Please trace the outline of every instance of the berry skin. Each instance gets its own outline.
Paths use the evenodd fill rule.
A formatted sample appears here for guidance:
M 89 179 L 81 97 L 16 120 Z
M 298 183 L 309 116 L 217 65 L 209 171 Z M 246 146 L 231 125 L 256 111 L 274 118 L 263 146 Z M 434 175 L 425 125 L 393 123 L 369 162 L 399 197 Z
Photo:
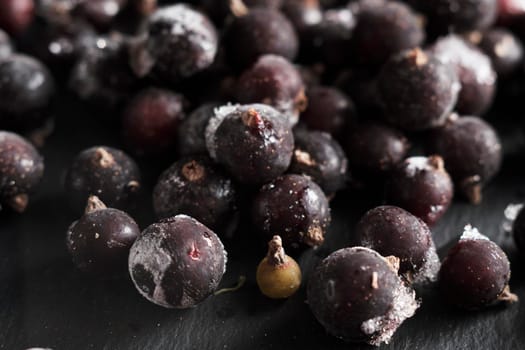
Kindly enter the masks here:
M 492 28 L 483 33 L 474 33 L 470 38 L 474 37 L 472 41 L 490 58 L 492 65 L 498 76 L 498 78 L 508 76 L 519 68 L 523 60 L 524 51 L 522 42 L 511 31 L 501 28 Z
M 254 63 L 260 56 L 267 54 L 272 54 L 281 56 L 291 61 L 296 57 L 298 49 L 298 39 L 294 29 L 290 22 L 284 15 L 277 11 L 264 8 L 253 8 L 243 15 L 234 18 L 230 25 L 226 28 L 225 39 L 225 43 L 228 57 L 234 67 L 243 68 L 248 67 Z
M 6 58 L 11 55 L 14 51 L 11 41 L 9 37 L 5 32 L 0 29 L 0 60 Z
M 298 129 L 294 132 L 295 146 L 294 152 L 288 172 L 308 176 L 320 186 L 327 195 L 332 195 L 345 187 L 348 177 L 348 168 L 346 156 L 340 145 L 328 134 L 323 132 Z
M 399 1 L 371 0 L 363 0 L 355 4 L 356 11 L 357 23 L 352 36 L 352 43 L 354 55 L 361 64 L 379 67 L 393 55 L 405 50 L 416 48 L 423 44 L 425 37 L 425 32 L 420 18 L 412 11 L 410 7 Z
M 252 220 L 255 225 L 267 239 L 273 237 L 274 233 L 279 233 L 283 240 L 285 245 L 295 249 L 307 246 L 316 247 L 323 243 L 326 232 L 331 220 L 330 209 L 327 198 L 319 186 L 308 177 L 299 175 L 290 174 L 281 176 L 272 182 L 265 185 L 261 188 L 253 201 L 252 214 Z
M 386 187 L 387 203 L 396 205 L 408 211 L 421 219 L 430 226 L 436 223 L 448 209 L 451 203 L 454 191 L 452 180 L 446 171 L 441 157 L 437 156 L 432 156 L 428 157 L 410 157 L 400 164 L 392 171 Z
M 398 164 L 404 160 L 410 148 L 410 144 L 403 133 L 387 125 L 376 122 L 365 122 L 354 127 L 345 139 L 346 144 L 345 146 L 350 168 L 355 175 L 360 178 L 383 178 L 387 174 Z
M 218 48 L 218 38 L 216 30 L 212 22 L 204 15 L 185 4 L 177 4 L 158 8 L 148 19 L 146 27 L 146 40 L 136 45 L 131 58 L 131 64 L 136 74 L 141 77 L 151 73 L 160 80 L 170 83 L 177 83 L 182 79 L 187 78 L 209 67 L 214 61 Z
M 500 302 L 515 302 L 519 299 L 510 290 L 508 284 L 510 277 L 510 264 L 507 257 L 500 247 L 478 232 L 478 230 L 467 225 L 461 238 L 457 244 L 451 248 L 443 262 L 439 275 L 440 290 L 444 298 L 453 305 L 466 309 L 479 309 Z
M 236 212 L 236 191 L 232 180 L 224 174 L 206 157 L 198 157 L 184 158 L 176 162 L 172 166 L 162 173 L 155 187 L 153 194 L 153 203 L 156 215 L 160 218 L 170 217 L 179 214 L 187 214 L 215 231 L 222 233 L 233 224 Z
M 457 190 L 474 204 L 479 204 L 482 198 L 481 191 L 484 185 L 490 181 L 499 171 L 502 161 L 502 145 L 496 132 L 488 123 L 477 117 L 458 117 L 454 113 L 443 127 L 432 130 L 427 137 L 427 151 L 431 154 L 439 154 L 444 160 L 446 168 L 455 182 Z
M 307 94 L 308 106 L 301 115 L 300 119 L 311 129 L 327 132 L 336 137 L 344 137 L 349 125 L 354 123 L 356 116 L 354 105 L 351 99 L 338 89 L 332 87 L 322 86 L 314 86 L 308 89 Z
M 268 244 L 269 245 L 267 256 L 259 263 L 256 274 L 256 280 L 260 290 L 265 296 L 274 299 L 282 299 L 287 298 L 296 293 L 300 286 L 302 277 L 300 267 L 294 259 L 285 254 L 280 236 L 274 236 Z
M 403 209 L 393 206 L 381 206 L 370 210 L 361 218 L 355 231 L 355 244 L 375 250 L 383 256 L 394 256 L 400 259 L 399 272 L 409 281 L 417 284 L 436 281 L 440 265 L 430 230 L 423 221 Z
M 323 14 L 318 0 L 285 0 L 282 5 L 281 10 L 291 22 L 298 33 L 300 33 L 307 28 L 321 22 Z
M 457 76 L 461 85 L 456 107 L 456 111 L 461 114 L 470 115 L 481 115 L 485 113 L 491 105 L 495 93 L 496 85 L 496 74 L 492 67 L 490 59 L 476 47 L 468 43 L 460 37 L 455 35 L 449 35 L 438 40 L 429 50 L 441 61 L 456 70 Z
M 206 103 L 196 109 L 191 113 L 182 121 L 177 129 L 176 144 L 177 142 L 177 153 L 182 156 L 187 156 L 207 153 L 205 134 L 206 128 L 210 119 L 215 115 L 215 108 L 219 106 L 214 103 Z
M 82 217 L 68 228 L 66 241 L 68 250 L 76 266 L 81 270 L 85 272 L 102 276 L 110 276 L 114 274 L 125 274 L 129 249 L 140 233 L 139 227 L 129 215 L 117 209 L 107 208 L 95 195 L 88 198 L 86 210 Z
M 18 55 L 12 55 L 0 61 L 0 97 L 0 128 L 19 130 L 24 130 L 33 129 L 40 126 L 49 116 L 49 111 L 53 96 L 55 92 L 55 86 L 53 78 L 47 68 L 39 61 L 31 57 L 17 54 Z
M 244 104 L 253 103 L 263 103 L 272 106 L 285 115 L 292 126 L 296 124 L 300 113 L 306 108 L 307 100 L 304 93 L 305 87 L 301 77 L 299 73 L 295 67 L 283 57 L 274 55 L 264 55 L 259 58 L 254 65 L 243 73 L 238 80 L 236 88 L 236 97 L 237 101 Z
M 35 11 L 35 4 L 34 0 L 2 0 L 0 3 L 0 28 L 14 35 L 20 34 L 28 28 L 34 19 Z
M 319 264 L 310 277 L 307 289 L 308 304 L 315 317 L 329 333 L 348 342 L 365 342 L 369 344 L 378 346 L 382 343 L 388 343 L 394 333 L 404 320 L 413 315 L 419 306 L 415 298 L 415 292 L 398 277 L 396 268 L 391 264 L 398 259 L 392 258 L 387 260 L 371 249 L 360 247 L 353 247 L 339 250 L 331 254 Z
M 9 206 L 17 212 L 23 212 L 27 207 L 29 198 L 28 195 L 33 192 L 40 182 L 44 172 L 44 165 L 43 158 L 33 146 L 26 140 L 17 134 L 5 131 L 0 131 L 0 211 L 3 205 Z
M 210 121 L 206 130 L 206 144 L 211 157 L 226 168 L 237 180 L 245 184 L 255 185 L 269 182 L 288 169 L 293 152 L 294 143 L 293 134 L 284 116 L 272 107 L 260 104 L 252 104 L 250 105 L 229 105 L 216 109 L 215 115 Z
M 432 128 L 443 124 L 455 105 L 460 87 L 456 73 L 453 68 L 439 61 L 434 55 L 424 52 L 419 49 L 407 50 L 394 56 L 384 65 L 378 79 L 378 90 L 385 112 L 385 117 L 388 122 L 402 129 L 414 131 Z
M 128 103 L 124 111 L 122 121 L 124 138 L 138 154 L 158 154 L 169 150 L 175 145 L 177 132 L 179 126 L 185 116 L 184 112 L 185 100 L 183 96 L 172 92 L 168 90 L 153 88 L 148 88 L 135 95 Z
M 67 172 L 65 180 L 65 189 L 74 210 L 80 212 L 90 195 L 97 195 L 108 207 L 122 209 L 128 209 L 134 207 L 140 188 L 140 172 L 134 160 L 120 150 L 103 146 L 96 146 L 83 151 L 76 156 Z
M 128 264 L 131 277 L 139 293 L 151 302 L 164 307 L 183 309 L 193 307 L 202 302 L 216 290 L 226 269 L 226 253 L 222 243 L 215 233 L 194 219 L 185 215 L 179 215 L 165 219 L 153 224 L 144 230 L 134 243 L 130 251 Z

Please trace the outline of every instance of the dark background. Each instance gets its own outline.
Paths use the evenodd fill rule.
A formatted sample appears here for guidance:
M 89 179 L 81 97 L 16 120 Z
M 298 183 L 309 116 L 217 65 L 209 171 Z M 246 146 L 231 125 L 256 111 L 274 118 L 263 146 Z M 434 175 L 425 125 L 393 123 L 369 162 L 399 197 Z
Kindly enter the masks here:
M 128 279 L 99 281 L 79 273 L 71 263 L 65 248 L 65 231 L 76 216 L 68 211 L 61 183 L 64 170 L 77 152 L 87 147 L 99 144 L 122 147 L 119 138 L 107 121 L 92 117 L 95 113 L 78 104 L 71 96 L 65 95 L 57 113 L 56 130 L 42 150 L 46 160 L 46 174 L 39 191 L 32 199 L 29 210 L 23 215 L 0 212 L 0 349 L 16 350 L 34 346 L 49 347 L 55 350 L 72 349 L 301 349 L 357 349 L 370 347 L 346 344 L 328 335 L 316 321 L 306 305 L 304 288 L 287 301 L 272 301 L 261 296 L 254 281 L 255 266 L 265 253 L 265 248 L 254 243 L 255 231 L 249 226 L 243 227 L 236 238 L 225 242 L 229 253 L 228 269 L 221 286 L 228 287 L 235 285 L 239 276 L 246 275 L 247 283 L 238 291 L 211 297 L 197 308 L 189 310 L 168 310 L 151 304 L 139 295 Z M 405 322 L 395 335 L 390 345 L 380 349 L 525 349 L 525 262 L 518 257 L 511 238 L 502 230 L 503 212 L 507 204 L 525 201 L 525 173 L 521 151 L 525 149 L 525 142 L 519 121 L 522 114 L 519 104 L 508 104 L 503 100 L 489 118 L 499 129 L 505 144 L 506 159 L 500 176 L 485 190 L 483 204 L 472 206 L 458 199 L 432 233 L 442 255 L 461 232 L 464 225 L 470 223 L 502 245 L 511 258 L 513 272 L 511 287 L 523 301 L 508 307 L 495 307 L 479 312 L 457 311 L 444 304 L 433 289 L 419 291 L 423 304 L 414 317 Z M 298 259 L 306 277 L 314 265 L 330 252 L 347 244 L 355 222 L 364 211 L 374 205 L 372 198 L 350 193 L 340 193 L 333 202 L 333 222 L 326 244 L 316 251 L 307 251 Z M 161 170 L 169 165 L 167 161 L 147 162 L 141 161 L 146 185 L 151 186 Z M 146 194 L 136 215 L 142 229 L 152 222 L 150 197 Z

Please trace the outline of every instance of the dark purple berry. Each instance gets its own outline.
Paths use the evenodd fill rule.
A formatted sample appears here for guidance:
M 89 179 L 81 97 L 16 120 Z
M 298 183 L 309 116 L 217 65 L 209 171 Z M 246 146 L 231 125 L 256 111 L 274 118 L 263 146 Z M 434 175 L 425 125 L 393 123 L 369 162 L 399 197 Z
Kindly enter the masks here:
M 497 18 L 498 0 L 443 0 L 421 1 L 412 0 L 422 12 L 426 15 L 431 31 L 438 34 L 442 34 L 450 32 L 465 32 L 473 30 L 485 29 L 491 26 Z
M 2 0 L 0 3 L 0 28 L 13 35 L 19 34 L 25 31 L 33 21 L 35 13 L 35 4 L 34 0 Z
M 177 129 L 177 135 L 175 140 L 177 144 L 177 150 L 178 154 L 184 156 L 202 154 L 207 153 L 205 134 L 206 128 L 210 119 L 215 115 L 215 109 L 219 106 L 214 103 L 207 103 L 194 110 L 189 116 L 182 121 Z
M 35 189 L 41 181 L 44 171 L 44 165 L 43 158 L 33 146 L 26 140 L 20 136 L 14 133 L 4 131 L 0 131 L 0 210 L 3 205 L 8 206 L 18 212 L 22 212 L 26 209 L 29 200 L 29 196 Z
M 403 133 L 389 126 L 376 122 L 367 122 L 355 126 L 345 137 L 345 147 L 350 169 L 351 169 L 353 174 L 364 179 L 371 177 L 374 178 L 383 178 L 387 174 L 398 164 L 404 160 L 410 148 L 410 144 Z
M 301 76 L 296 68 L 283 57 L 274 55 L 264 55 L 257 60 L 254 65 L 245 71 L 240 77 L 237 83 L 235 96 L 238 101 L 243 104 L 256 103 L 263 103 L 272 106 L 285 115 L 289 121 L 290 125 L 295 125 L 298 120 L 299 114 L 306 108 L 307 102 L 304 92 L 305 87 L 302 80 Z
M 278 11 L 262 8 L 255 8 L 249 10 L 246 14 L 235 17 L 226 30 L 225 37 L 225 44 L 229 59 L 235 67 L 242 69 L 251 65 L 261 56 L 267 54 L 272 54 L 282 56 L 289 60 L 293 60 L 297 54 L 298 48 L 298 38 L 292 25 L 286 17 Z
M 308 177 L 299 175 L 290 174 L 284 175 L 265 185 L 260 189 L 253 202 L 252 217 L 254 224 L 267 239 L 271 239 L 273 235 L 278 234 L 282 237 L 284 245 L 296 249 L 304 246 L 317 247 L 323 243 L 331 218 L 329 203 L 325 195 L 319 186 Z
M 69 82 L 69 86 L 79 97 L 104 110 L 111 109 L 116 109 L 121 106 L 126 98 L 133 93 L 137 85 L 137 80 L 128 64 L 129 56 L 128 50 L 129 44 L 122 36 L 116 34 L 109 36 L 100 36 L 88 38 L 85 41 L 79 57 L 72 70 Z
M 345 187 L 348 179 L 348 166 L 346 157 L 339 143 L 332 138 L 330 134 L 322 132 L 302 130 L 299 129 L 294 132 L 295 148 L 290 167 L 288 171 L 291 173 L 300 174 L 308 176 L 320 186 L 327 195 L 332 195 Z
M 41 125 L 50 115 L 50 107 L 55 90 L 54 80 L 49 71 L 42 63 L 35 59 L 24 55 L 12 55 L 0 61 L 0 128 L 9 129 L 22 130 L 33 129 Z
M 307 28 L 320 23 L 323 17 L 323 13 L 318 0 L 284 0 L 281 10 L 291 22 L 298 33 L 300 33 Z
M 339 90 L 333 87 L 317 86 L 307 89 L 307 94 L 308 106 L 301 115 L 300 120 L 306 124 L 311 129 L 327 132 L 337 137 L 345 138 L 345 133 L 349 125 L 355 122 L 356 116 L 354 105 L 351 99 Z
M 456 107 L 457 113 L 469 115 L 483 115 L 491 105 L 495 92 L 497 76 L 492 67 L 490 59 L 481 51 L 458 36 L 454 35 L 450 35 L 439 40 L 431 47 L 431 51 L 440 61 L 456 70 L 456 73 L 461 85 Z
M 431 226 L 437 222 L 448 209 L 452 201 L 454 190 L 452 181 L 444 166 L 442 157 L 437 156 L 432 156 L 428 157 L 410 157 L 400 164 L 392 171 L 387 184 L 387 203 L 396 205 L 408 211 L 418 217 Z
M 475 44 L 490 58 L 493 67 L 499 77 L 509 75 L 518 69 L 523 61 L 524 51 L 523 45 L 519 38 L 510 31 L 503 28 L 494 28 L 482 33 L 476 32 L 470 35 L 469 39 Z
M 84 150 L 76 156 L 67 172 L 65 180 L 65 186 L 66 192 L 75 211 L 80 211 L 84 206 L 87 200 L 90 195 L 95 195 L 101 199 L 109 207 L 121 209 L 129 209 L 135 206 L 140 187 L 140 172 L 134 160 L 120 150 L 103 146 L 98 146 Z
M 393 55 L 399 52 L 418 47 L 423 44 L 425 37 L 425 33 L 422 20 L 412 11 L 410 7 L 403 3 L 398 1 L 384 0 L 362 0 L 354 6 L 357 19 L 357 24 L 353 32 L 352 41 L 354 56 L 359 63 L 372 66 L 379 66 L 385 62 Z
M 514 240 L 517 246 L 521 253 L 525 253 L 525 211 L 522 207 L 519 211 L 512 225 L 512 229 Z
M 428 152 L 432 154 L 439 154 L 443 159 L 447 170 L 455 182 L 456 188 L 474 204 L 480 204 L 482 197 L 481 191 L 484 185 L 492 179 L 499 171 L 502 161 L 502 145 L 496 132 L 488 123 L 477 117 L 458 117 L 454 113 L 443 127 L 435 129 L 430 132 L 426 141 Z
M 9 37 L 5 32 L 0 29 L 0 60 L 6 58 L 11 55 L 14 51 L 11 41 Z
M 168 308 L 177 308 L 181 309 L 193 307 L 202 302 L 216 290 L 226 269 L 226 253 L 222 243 L 215 233 L 194 219 L 185 215 L 178 215 L 153 224 L 144 230 L 132 246 L 129 256 L 129 272 L 134 283 L 140 294 L 153 303 Z
M 136 95 L 129 101 L 124 111 L 122 121 L 123 132 L 125 139 L 138 154 L 158 154 L 169 150 L 176 144 L 177 131 L 180 124 L 185 117 L 184 110 L 185 100 L 183 96 L 168 90 L 153 88 L 147 88 Z
M 182 3 L 158 8 L 148 19 L 146 27 L 145 39 L 134 48 L 132 55 L 132 65 L 136 74 L 142 77 L 151 72 L 160 80 L 172 83 L 191 76 L 209 67 L 214 61 L 218 48 L 218 39 L 216 30 L 212 22 L 203 14 Z
M 396 268 L 393 264 L 397 258 L 385 259 L 376 252 L 370 249 L 362 247 L 353 247 L 339 250 L 333 253 L 323 260 L 310 277 L 307 289 L 308 304 L 316 318 L 330 334 L 349 342 L 365 342 L 377 346 L 383 343 L 388 343 L 396 330 L 407 318 L 412 317 L 419 305 L 415 298 L 415 292 L 398 277 Z
M 85 0 L 78 2 L 74 10 L 76 15 L 87 20 L 98 28 L 103 29 L 108 29 L 116 17 L 122 10 L 126 6 L 127 0 Z
M 124 212 L 116 209 L 108 208 L 95 196 L 90 196 L 85 212 L 81 218 L 70 226 L 67 232 L 66 243 L 74 263 L 80 270 L 104 277 L 116 274 L 125 275 L 128 257 L 130 248 L 140 233 L 140 229 L 132 218 Z
M 507 257 L 500 247 L 478 232 L 478 230 L 467 225 L 463 234 L 457 244 L 451 248 L 443 262 L 439 275 L 440 290 L 444 298 L 453 305 L 467 309 L 477 309 L 501 302 L 514 302 L 518 300 L 517 296 L 511 292 L 508 285 L 511 273 L 510 264 Z
M 246 184 L 262 184 L 272 180 L 288 169 L 293 152 L 294 142 L 292 130 L 284 116 L 272 107 L 260 104 L 252 104 L 250 105 L 229 105 L 216 109 L 215 115 L 210 121 L 206 130 L 206 140 L 207 148 L 212 158 L 222 165 L 239 181 Z
M 213 230 L 222 233 L 233 226 L 236 212 L 236 191 L 232 180 L 221 171 L 206 157 L 187 157 L 176 162 L 161 174 L 154 189 L 153 196 L 153 204 L 157 217 L 162 218 L 170 217 L 179 214 L 189 215 Z
M 434 55 L 424 52 L 419 49 L 405 51 L 392 57 L 383 67 L 377 83 L 379 93 L 385 112 L 385 117 L 388 122 L 406 130 L 422 130 L 442 125 L 454 107 L 456 103 L 460 86 L 455 70 L 450 66 L 438 60 Z
M 431 233 L 427 225 L 420 219 L 401 208 L 393 206 L 381 206 L 370 210 L 361 218 L 355 231 L 355 244 L 375 250 L 383 256 L 396 256 L 400 261 L 399 273 L 405 276 L 410 282 L 419 283 L 432 282 L 436 280 L 440 265 Z

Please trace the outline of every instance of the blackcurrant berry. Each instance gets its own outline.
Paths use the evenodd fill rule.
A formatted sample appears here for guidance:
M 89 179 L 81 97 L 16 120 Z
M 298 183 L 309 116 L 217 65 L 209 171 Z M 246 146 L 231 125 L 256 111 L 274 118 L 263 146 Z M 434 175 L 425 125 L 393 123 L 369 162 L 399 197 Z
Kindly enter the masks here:
M 205 137 L 205 131 L 210 119 L 215 115 L 215 108 L 220 107 L 214 103 L 206 103 L 196 109 L 191 113 L 182 121 L 177 129 L 177 135 L 175 139 L 177 146 L 177 151 L 179 155 L 185 156 L 201 154 L 207 153 Z

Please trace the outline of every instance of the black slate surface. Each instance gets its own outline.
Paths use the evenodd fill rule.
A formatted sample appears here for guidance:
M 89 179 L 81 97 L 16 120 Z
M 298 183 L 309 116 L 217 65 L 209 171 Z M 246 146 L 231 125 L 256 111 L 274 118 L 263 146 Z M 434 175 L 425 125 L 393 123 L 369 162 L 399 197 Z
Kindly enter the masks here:
M 36 346 L 57 349 L 107 349 L 112 350 L 155 349 L 367 349 L 371 347 L 346 344 L 327 335 L 313 317 L 305 303 L 304 287 L 298 294 L 286 301 L 272 301 L 260 296 L 254 281 L 255 266 L 265 253 L 264 247 L 253 243 L 254 230 L 247 225 L 235 240 L 225 241 L 229 252 L 228 270 L 222 283 L 224 287 L 234 286 L 240 275 L 247 275 L 247 283 L 238 291 L 212 297 L 195 309 L 181 311 L 164 309 L 149 303 L 137 293 L 129 280 L 98 281 L 78 273 L 68 258 L 64 242 L 66 229 L 75 218 L 68 210 L 61 184 L 64 169 L 78 151 L 89 146 L 100 144 L 120 146 L 119 138 L 105 122 L 93 118 L 93 113 L 74 103 L 68 103 L 57 112 L 56 131 L 43 150 L 47 167 L 44 181 L 29 210 L 22 216 L 0 212 L 0 349 L 16 350 Z M 525 201 L 524 158 L 516 150 L 525 149 L 523 135 L 511 117 L 502 118 L 499 114 L 493 117 L 504 137 L 507 158 L 500 176 L 486 189 L 483 203 L 477 207 L 457 200 L 441 222 L 432 230 L 438 247 L 445 247 L 458 236 L 465 224 L 471 223 L 503 246 L 511 258 L 513 270 L 511 287 L 523 301 L 508 307 L 497 307 L 473 313 L 454 310 L 443 303 L 433 289 L 421 291 L 422 306 L 415 316 L 403 324 L 389 345 L 380 349 L 525 349 L 525 262 L 518 257 L 511 239 L 502 230 L 503 211 L 508 204 Z M 318 250 L 305 252 L 299 259 L 305 275 L 319 260 L 330 252 L 345 245 L 358 217 L 373 204 L 373 200 L 347 193 L 338 196 L 333 203 L 334 222 L 326 245 Z M 158 174 L 169 162 L 141 162 L 147 183 L 152 184 Z M 142 229 L 152 221 L 150 198 L 146 195 L 137 216 Z M 520 114 L 517 110 L 503 113 Z

